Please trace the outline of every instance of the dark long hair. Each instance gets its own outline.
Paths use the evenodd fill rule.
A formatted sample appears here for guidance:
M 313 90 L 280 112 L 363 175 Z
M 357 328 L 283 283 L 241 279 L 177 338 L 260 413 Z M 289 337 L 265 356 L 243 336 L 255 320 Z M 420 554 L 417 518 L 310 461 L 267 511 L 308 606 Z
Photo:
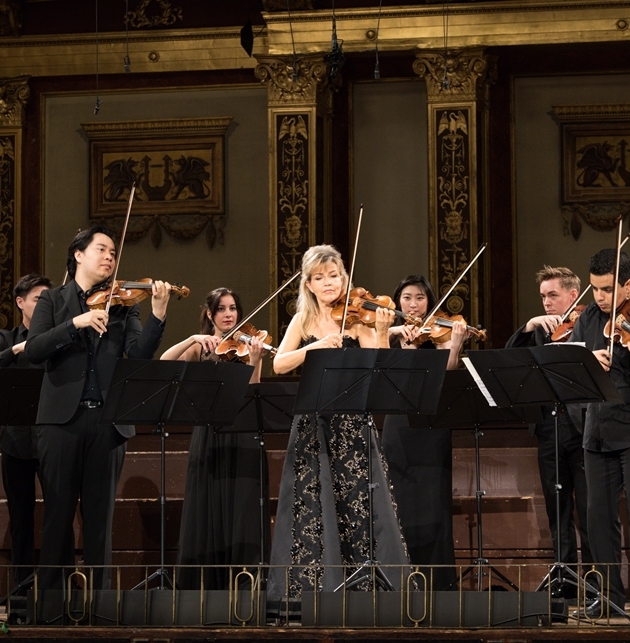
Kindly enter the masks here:
M 424 276 L 418 275 L 409 275 L 400 282 L 393 295 L 393 299 L 397 310 L 400 310 L 400 300 L 402 292 L 407 286 L 417 286 L 427 295 L 427 313 L 431 311 L 437 302 L 437 299 L 430 283 Z M 405 322 L 401 317 L 397 317 L 393 325 L 399 325 Z
M 212 319 L 218 311 L 222 296 L 231 295 L 234 299 L 237 311 L 237 324 L 243 318 L 243 309 L 238 294 L 228 288 L 223 287 L 212 290 L 208 293 L 202 309 L 200 320 L 200 333 L 210 335 L 214 334 L 215 328 Z M 210 311 L 210 316 L 206 313 Z
M 95 234 L 101 233 L 109 237 L 114 241 L 114 234 L 107 226 L 100 224 L 95 224 L 88 229 L 80 232 L 75 236 L 68 249 L 67 258 L 67 270 L 70 278 L 74 279 L 76 272 L 77 263 L 74 255 L 77 250 L 84 252 L 92 241 Z

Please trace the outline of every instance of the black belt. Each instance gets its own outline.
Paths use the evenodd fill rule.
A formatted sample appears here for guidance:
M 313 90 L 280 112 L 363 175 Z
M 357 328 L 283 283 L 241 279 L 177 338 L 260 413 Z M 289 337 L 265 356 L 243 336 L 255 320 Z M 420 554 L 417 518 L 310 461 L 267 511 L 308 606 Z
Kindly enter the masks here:
M 88 400 L 81 400 L 79 403 L 79 408 L 92 409 L 100 408 L 104 405 L 102 401 Z

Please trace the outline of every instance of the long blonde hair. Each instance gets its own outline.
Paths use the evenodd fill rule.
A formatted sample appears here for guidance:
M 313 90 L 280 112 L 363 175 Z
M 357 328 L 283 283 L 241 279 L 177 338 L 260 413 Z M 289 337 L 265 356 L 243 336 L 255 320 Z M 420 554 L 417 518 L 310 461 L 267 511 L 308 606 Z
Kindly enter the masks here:
M 301 267 L 301 276 L 299 288 L 299 293 L 296 306 L 296 314 L 300 314 L 300 326 L 303 339 L 308 337 L 307 330 L 315 321 L 319 313 L 319 308 L 316 297 L 309 289 L 307 285 L 315 271 L 321 265 L 333 263 L 339 271 L 342 278 L 342 293 L 346 292 L 349 278 L 339 251 L 332 245 L 325 244 L 310 247 L 303 255 Z

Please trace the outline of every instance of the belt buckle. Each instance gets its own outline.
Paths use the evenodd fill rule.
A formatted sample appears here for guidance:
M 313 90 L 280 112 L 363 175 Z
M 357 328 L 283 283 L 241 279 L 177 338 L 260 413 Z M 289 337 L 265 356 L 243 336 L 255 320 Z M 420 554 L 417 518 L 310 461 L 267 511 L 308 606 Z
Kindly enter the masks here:
M 94 409 L 99 408 L 102 406 L 102 402 L 93 400 L 83 400 L 80 402 L 80 406 L 87 409 Z

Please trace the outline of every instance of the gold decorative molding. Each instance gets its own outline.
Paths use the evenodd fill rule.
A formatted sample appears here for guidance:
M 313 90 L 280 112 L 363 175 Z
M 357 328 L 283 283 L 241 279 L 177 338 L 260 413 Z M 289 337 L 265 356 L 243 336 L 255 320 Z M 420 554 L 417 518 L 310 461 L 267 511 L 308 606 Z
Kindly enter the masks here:
M 256 77 L 263 83 L 267 83 L 269 100 L 269 105 L 313 105 L 319 103 L 323 100 L 326 105 L 330 105 L 330 91 L 341 82 L 341 76 L 337 74 L 331 84 L 330 78 L 331 66 L 322 55 L 307 57 L 294 58 L 257 57 L 259 63 L 255 70 Z
M 212 117 L 208 118 L 188 118 L 184 119 L 111 122 L 97 122 L 85 123 L 81 125 L 89 139 L 111 138 L 112 136 L 121 137 L 142 137 L 153 138 L 158 135 L 171 134 L 183 135 L 203 133 L 224 134 L 232 121 L 232 117 Z
M 0 79 L 0 127 L 7 126 L 22 126 L 24 122 L 25 108 L 30 95 L 30 89 L 28 83 L 30 77 L 19 77 L 8 79 Z
M 255 71 L 257 78 L 267 84 L 268 92 L 270 199 L 270 262 L 271 286 L 274 290 L 299 268 L 303 253 L 309 246 L 323 241 L 329 210 L 330 135 L 330 125 L 333 84 L 342 82 L 340 76 L 336 73 L 334 81 L 330 80 L 331 66 L 323 55 L 297 58 L 294 63 L 293 57 L 258 57 L 259 63 Z M 270 306 L 271 326 L 274 336 L 282 336 L 295 310 L 298 287 L 294 282 Z
M 575 203 L 570 205 L 566 205 L 561 208 L 561 214 L 564 220 L 563 231 L 565 235 L 571 235 L 576 241 L 581 235 L 584 222 L 596 231 L 608 232 L 615 229 L 619 217 L 626 219 L 630 213 L 630 203 L 626 202 L 620 202 L 618 203 Z
M 448 46 L 459 49 L 477 47 L 627 41 L 630 36 L 627 17 L 630 13 L 630 0 L 570 0 L 564 1 L 524 0 L 520 2 L 464 2 L 448 6 Z M 366 51 L 373 47 L 373 37 L 378 24 L 379 50 L 437 50 L 444 47 L 443 2 L 430 5 L 391 7 L 384 7 L 379 14 L 378 7 L 355 9 L 337 9 L 335 13 L 337 33 L 345 52 Z M 269 35 L 269 55 L 289 55 L 294 42 L 298 53 L 311 53 L 329 51 L 332 11 L 326 10 L 291 14 L 290 22 L 287 13 L 264 13 Z
M 257 61 L 248 56 L 241 45 L 240 29 L 226 28 L 182 29 L 133 32 L 128 35 L 129 50 L 134 72 L 152 72 L 233 69 L 253 69 Z M 89 33 L 57 36 L 36 36 L 0 39 L 0 68 L 6 76 L 17 76 L 27 74 L 31 76 L 61 76 L 94 73 L 95 34 Z M 99 33 L 99 71 L 104 74 L 122 72 L 128 37 L 123 33 Z M 256 37 L 254 53 L 266 51 L 266 37 L 264 33 Z
M 504 46 L 629 41 L 630 0 L 576 0 L 568 1 L 523 0 L 517 4 L 512 2 L 468 2 L 449 6 L 448 46 L 457 49 Z M 205 28 L 201 29 L 164 29 L 129 33 L 129 46 L 134 72 L 167 72 L 224 69 L 250 69 L 257 63 L 241 47 L 240 28 Z M 372 51 L 377 24 L 379 51 L 418 51 L 442 49 L 444 39 L 443 8 L 441 2 L 430 5 L 383 8 L 380 23 L 378 8 L 335 10 L 337 32 L 345 53 Z M 94 73 L 94 32 L 72 36 L 8 37 L 0 39 L 0 67 L 5 75 L 58 76 Z M 301 10 L 291 13 L 291 22 L 286 11 L 265 12 L 266 29 L 254 42 L 256 56 L 292 56 L 294 43 L 299 56 L 331 52 L 331 10 Z M 101 73 L 121 73 L 127 39 L 124 33 L 99 35 L 100 46 L 99 65 Z
M 177 6 L 173 6 L 169 0 L 137 0 L 135 9 L 128 12 L 125 17 L 125 22 L 128 22 L 130 26 L 138 28 L 143 27 L 169 26 L 174 24 L 177 21 L 183 20 L 183 11 L 181 7 Z
M 488 71 L 488 62 L 482 50 L 461 51 L 449 50 L 446 55 L 439 52 L 424 54 L 418 54 L 413 64 L 413 69 L 416 74 L 424 79 L 426 83 L 429 102 L 463 100 L 470 101 L 477 100 L 483 97 L 484 82 Z
M 264 11 L 287 11 L 287 0 L 262 0 L 262 3 Z M 289 7 L 290 11 L 309 10 L 313 10 L 314 8 L 312 0 L 289 0 Z

